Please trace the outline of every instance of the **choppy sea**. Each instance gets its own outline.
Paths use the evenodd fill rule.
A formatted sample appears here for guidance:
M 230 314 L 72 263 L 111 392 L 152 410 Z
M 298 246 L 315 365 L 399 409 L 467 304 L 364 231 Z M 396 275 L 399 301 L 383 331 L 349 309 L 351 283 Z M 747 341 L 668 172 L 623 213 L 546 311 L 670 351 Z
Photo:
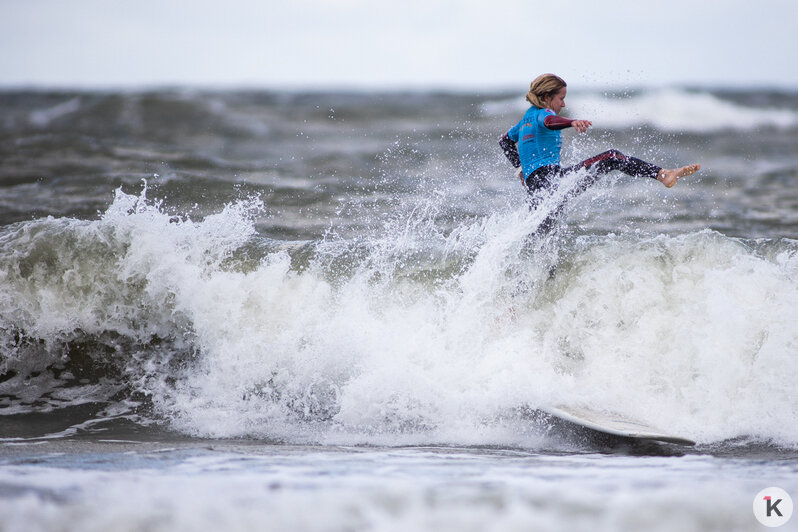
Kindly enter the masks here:
M 533 210 L 496 141 L 526 110 L 522 93 L 214 91 L 183 89 L 124 91 L 3 90 L 0 94 L 0 531 L 417 531 L 761 530 L 751 508 L 760 489 L 776 486 L 798 498 L 798 92 L 664 88 L 620 91 L 569 91 L 565 114 L 595 122 L 588 134 L 563 133 L 565 165 L 613 147 L 665 167 L 700 162 L 703 170 L 667 190 L 657 182 L 613 174 L 568 204 L 560 224 L 551 233 L 536 230 L 561 193 Z M 587 405 L 632 417 L 697 442 L 694 447 L 631 442 L 553 423 L 539 411 L 555 404 Z M 798 530 L 795 516 L 782 530 Z

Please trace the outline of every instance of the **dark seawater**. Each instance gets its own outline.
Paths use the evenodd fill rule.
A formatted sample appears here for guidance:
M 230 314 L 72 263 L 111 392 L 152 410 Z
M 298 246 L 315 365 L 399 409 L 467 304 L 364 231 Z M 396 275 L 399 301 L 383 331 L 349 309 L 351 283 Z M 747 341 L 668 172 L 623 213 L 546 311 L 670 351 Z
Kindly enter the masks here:
M 759 527 L 750 508 L 758 491 L 773 485 L 798 495 L 798 92 L 671 89 L 622 92 L 570 91 L 565 114 L 591 119 L 595 125 L 585 136 L 565 131 L 563 161 L 571 164 L 612 147 L 666 167 L 699 162 L 704 168 L 672 189 L 614 174 L 569 204 L 562 224 L 550 235 L 535 230 L 572 183 L 532 211 L 496 141 L 525 111 L 523 96 L 511 93 L 202 91 L 0 91 L 0 530 L 752 530 Z M 556 426 L 538 414 L 538 408 L 565 403 L 616 411 L 696 441 L 696 447 L 638 444 Z

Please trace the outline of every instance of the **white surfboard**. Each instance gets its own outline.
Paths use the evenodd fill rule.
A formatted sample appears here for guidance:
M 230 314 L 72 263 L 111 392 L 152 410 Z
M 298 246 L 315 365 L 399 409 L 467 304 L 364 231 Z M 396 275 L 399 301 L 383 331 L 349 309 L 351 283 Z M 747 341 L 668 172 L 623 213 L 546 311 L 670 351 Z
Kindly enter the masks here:
M 565 406 L 559 405 L 557 406 L 540 408 L 541 410 L 554 417 L 583 427 L 611 435 L 640 440 L 651 440 L 683 445 L 695 445 L 695 442 L 689 439 L 669 434 L 649 425 L 614 412 L 608 412 L 595 410 L 585 407 Z

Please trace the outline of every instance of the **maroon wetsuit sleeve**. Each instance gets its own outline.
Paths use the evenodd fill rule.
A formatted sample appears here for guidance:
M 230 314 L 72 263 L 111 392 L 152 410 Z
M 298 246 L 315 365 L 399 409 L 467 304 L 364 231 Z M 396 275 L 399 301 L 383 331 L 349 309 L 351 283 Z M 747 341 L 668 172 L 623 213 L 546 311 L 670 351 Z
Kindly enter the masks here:
M 544 120 L 544 126 L 551 130 L 561 130 L 571 126 L 571 124 L 576 120 L 561 117 L 557 116 L 549 115 Z
M 499 144 L 503 150 L 504 154 L 515 168 L 521 167 L 521 162 L 516 143 L 512 141 L 506 132 L 500 139 Z

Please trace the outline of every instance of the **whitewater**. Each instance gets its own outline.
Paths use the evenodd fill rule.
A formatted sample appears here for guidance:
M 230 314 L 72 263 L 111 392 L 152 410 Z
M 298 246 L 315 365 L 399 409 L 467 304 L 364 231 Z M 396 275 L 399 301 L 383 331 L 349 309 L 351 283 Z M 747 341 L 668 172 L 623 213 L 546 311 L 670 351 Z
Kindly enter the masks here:
M 4 530 L 201 530 L 210 528 L 296 530 L 751 530 L 758 526 L 751 511 L 753 496 L 770 485 L 798 494 L 798 363 L 798 197 L 790 183 L 798 173 L 798 95 L 774 94 L 751 106 L 748 92 L 671 90 L 619 94 L 575 93 L 570 113 L 594 117 L 594 136 L 567 137 L 564 158 L 577 160 L 612 146 L 660 164 L 699 161 L 703 171 L 668 191 L 658 183 L 613 176 L 568 205 L 563 221 L 553 234 L 536 231 L 573 183 L 533 210 L 498 149 L 497 138 L 524 108 L 513 95 L 193 92 L 2 94 L 2 169 L 0 247 L 0 522 Z M 694 448 L 615 441 L 552 423 L 539 411 L 559 403 L 615 411 L 696 441 Z

